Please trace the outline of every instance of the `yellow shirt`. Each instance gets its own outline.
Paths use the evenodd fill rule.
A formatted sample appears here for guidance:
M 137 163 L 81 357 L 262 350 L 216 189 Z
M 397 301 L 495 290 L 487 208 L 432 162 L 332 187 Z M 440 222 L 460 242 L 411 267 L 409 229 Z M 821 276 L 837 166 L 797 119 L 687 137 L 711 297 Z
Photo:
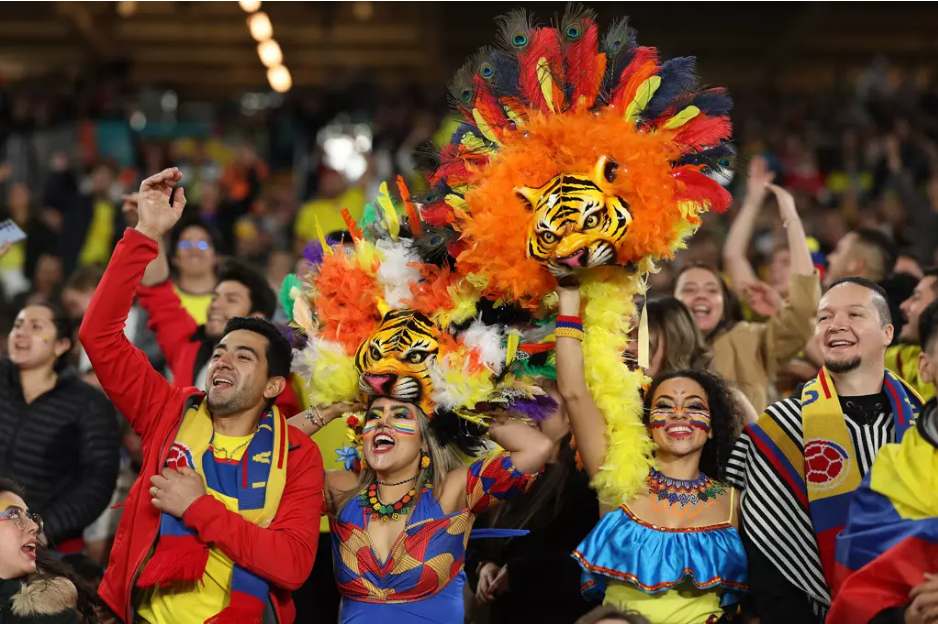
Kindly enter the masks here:
M 918 361 L 922 348 L 917 345 L 896 345 L 888 348 L 885 357 L 885 366 L 915 389 L 925 403 L 929 401 L 936 396 L 936 389 L 934 385 L 922 382 L 919 376 Z
M 305 240 L 317 239 L 316 223 L 317 219 L 322 229 L 323 235 L 327 236 L 331 233 L 348 229 L 346 224 L 341 214 L 343 208 L 348 210 L 352 218 L 356 221 L 360 220 L 364 212 L 365 202 L 364 192 L 357 188 L 350 188 L 335 199 L 315 199 L 303 205 L 298 212 L 294 229 L 296 237 Z
M 628 582 L 610 579 L 607 583 L 604 604 L 613 606 L 619 609 L 627 609 L 636 611 L 653 622 L 659 622 L 663 624 L 703 624 L 712 616 L 721 616 L 723 612 L 720 605 L 721 598 L 718 592 L 712 589 L 708 590 L 697 589 L 689 580 L 672 589 L 649 595 Z
M 9 251 L 0 258 L 0 272 L 5 272 L 9 270 L 23 269 L 25 265 L 25 247 L 26 245 L 25 240 L 12 245 Z
M 174 290 L 179 298 L 181 305 L 190 315 L 195 321 L 197 325 L 204 325 L 207 320 L 207 310 L 212 301 L 213 293 L 203 294 L 192 294 L 182 291 L 179 287 L 174 285 Z
M 85 266 L 97 265 L 105 267 L 111 256 L 114 231 L 115 206 L 109 202 L 100 200 L 95 202 L 93 209 L 93 216 L 87 232 L 86 239 L 79 256 L 79 266 Z
M 137 609 L 137 615 L 149 624 L 202 624 L 228 606 L 230 599 L 230 589 L 234 564 L 232 560 L 217 548 L 212 547 L 209 551 L 209 557 L 201 583 L 197 583 L 190 591 L 180 592 L 164 591 L 157 587 L 144 594 Z M 223 460 L 227 455 L 221 449 L 228 450 L 231 459 L 240 460 L 253 436 L 233 437 L 224 436 L 216 432 L 214 438 L 215 456 Z M 224 503 L 228 510 L 238 512 L 237 500 L 214 491 L 208 491 L 214 498 Z

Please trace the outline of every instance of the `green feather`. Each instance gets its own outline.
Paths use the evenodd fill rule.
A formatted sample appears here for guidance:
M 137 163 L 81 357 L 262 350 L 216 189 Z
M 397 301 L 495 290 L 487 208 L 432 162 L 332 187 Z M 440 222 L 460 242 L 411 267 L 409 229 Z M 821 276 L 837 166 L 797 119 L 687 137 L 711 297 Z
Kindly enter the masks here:
M 291 322 L 293 321 L 293 307 L 294 301 L 293 290 L 294 286 L 298 291 L 302 291 L 302 284 L 300 279 L 295 274 L 291 273 L 284 278 L 279 293 L 279 301 L 284 312 Z
M 363 214 L 358 223 L 359 227 L 365 229 L 376 221 L 376 207 L 374 202 L 373 202 L 366 205 Z

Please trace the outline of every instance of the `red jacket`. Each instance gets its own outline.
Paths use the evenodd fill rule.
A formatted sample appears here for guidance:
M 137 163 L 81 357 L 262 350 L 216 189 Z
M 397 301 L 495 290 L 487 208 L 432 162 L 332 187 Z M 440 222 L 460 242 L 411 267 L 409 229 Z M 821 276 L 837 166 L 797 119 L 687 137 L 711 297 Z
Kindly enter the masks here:
M 151 477 L 160 473 L 188 401 L 198 402 L 205 395 L 194 388 L 181 388 L 169 383 L 149 365 L 147 357 L 127 340 L 122 330 L 137 287 L 146 267 L 157 255 L 157 242 L 129 228 L 117 246 L 80 329 L 79 337 L 106 393 L 143 441 L 143 466 L 128 496 L 99 595 L 126 622 L 132 621 L 132 592 L 143 563 L 157 537 L 161 512 L 152 506 L 148 491 Z M 318 447 L 297 429 L 289 426 L 288 474 L 278 513 L 268 529 L 255 526 L 207 494 L 190 506 L 181 519 L 204 540 L 219 548 L 235 562 L 267 580 L 271 586 L 271 602 L 281 623 L 290 624 L 296 617 L 290 593 L 300 587 L 311 572 L 317 549 L 323 488 L 323 463 Z
M 215 343 L 204 335 L 204 326 L 199 326 L 182 305 L 171 281 L 167 280 L 161 284 L 150 287 L 141 285 L 137 287 L 138 300 L 149 317 L 148 327 L 154 332 L 161 351 L 165 357 L 172 373 L 174 384 L 184 387 L 194 385 L 194 379 L 203 365 L 208 362 Z M 297 396 L 289 382 L 285 389 L 278 397 L 275 403 L 283 414 L 288 418 L 299 412 Z

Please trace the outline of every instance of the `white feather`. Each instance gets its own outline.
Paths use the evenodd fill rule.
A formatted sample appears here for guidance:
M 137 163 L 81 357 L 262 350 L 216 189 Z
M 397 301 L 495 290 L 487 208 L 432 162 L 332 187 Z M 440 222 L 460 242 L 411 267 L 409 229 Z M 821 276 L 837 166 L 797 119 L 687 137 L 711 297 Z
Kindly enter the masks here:
M 462 342 L 469 348 L 477 352 L 481 360 L 487 368 L 497 375 L 501 373 L 507 356 L 507 347 L 502 345 L 505 338 L 502 327 L 485 325 L 481 320 L 476 319 L 462 335 Z
M 376 279 L 383 289 L 385 302 L 392 308 L 397 309 L 404 307 L 404 301 L 412 297 L 410 285 L 419 282 L 422 277 L 420 271 L 410 264 L 419 262 L 419 257 L 412 251 L 410 242 L 404 239 L 395 242 L 389 239 L 383 238 L 377 241 L 376 246 L 382 260 L 381 264 L 376 274 Z

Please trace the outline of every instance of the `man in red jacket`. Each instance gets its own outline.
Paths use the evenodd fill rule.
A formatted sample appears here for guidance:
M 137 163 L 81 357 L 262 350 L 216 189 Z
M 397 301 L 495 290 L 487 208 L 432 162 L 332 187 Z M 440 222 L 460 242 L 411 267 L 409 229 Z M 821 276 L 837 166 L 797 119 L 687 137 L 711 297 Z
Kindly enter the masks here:
M 154 624 L 259 621 L 293 622 L 295 615 L 291 594 L 308 577 L 316 554 L 323 483 L 323 462 L 318 448 L 298 430 L 286 424 L 285 418 L 270 404 L 285 388 L 290 358 L 289 344 L 273 325 L 262 319 L 238 317 L 231 320 L 212 354 L 208 372 L 208 393 L 170 384 L 151 368 L 145 356 L 125 339 L 123 328 L 137 285 L 149 263 L 157 257 L 159 239 L 179 218 L 185 203 L 178 169 L 168 169 L 143 181 L 139 198 L 139 222 L 135 229 L 128 229 L 119 243 L 85 317 L 79 336 L 104 390 L 143 440 L 143 468 L 129 495 L 99 595 L 122 621 Z
M 277 300 L 265 277 L 239 262 L 229 259 L 223 263 L 217 277 L 217 283 L 204 325 L 198 325 L 182 304 L 171 279 L 168 259 L 161 242 L 158 257 L 147 267 L 138 289 L 138 301 L 149 317 L 149 328 L 155 333 L 160 349 L 165 357 L 175 384 L 181 386 L 193 386 L 205 392 L 205 376 L 214 346 L 221 339 L 227 320 L 237 316 L 252 316 L 271 319 L 275 313 Z M 287 418 L 299 412 L 297 397 L 290 383 L 277 398 L 276 404 Z M 127 196 L 124 211 L 134 210 L 138 196 Z

